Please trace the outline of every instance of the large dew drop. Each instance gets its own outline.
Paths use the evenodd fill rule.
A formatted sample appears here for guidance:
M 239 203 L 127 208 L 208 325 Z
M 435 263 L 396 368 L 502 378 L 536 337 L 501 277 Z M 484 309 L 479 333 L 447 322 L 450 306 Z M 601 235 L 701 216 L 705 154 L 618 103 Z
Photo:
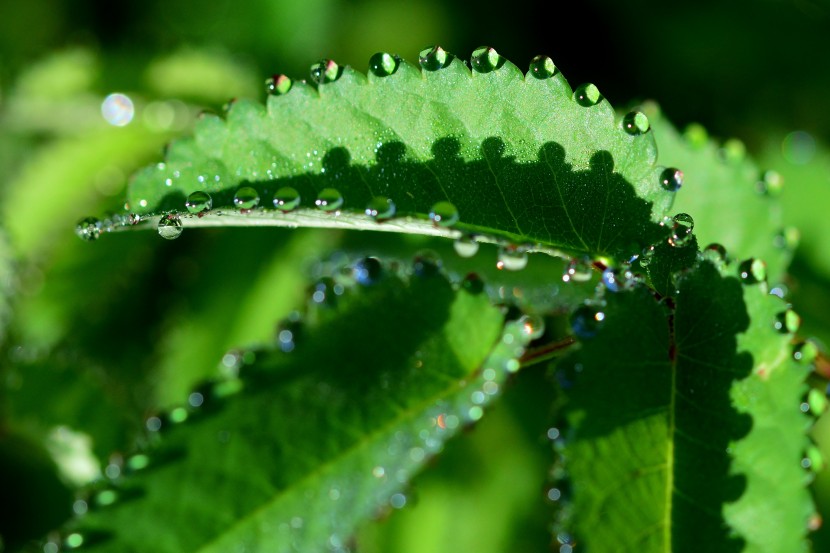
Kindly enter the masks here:
M 335 62 L 329 59 L 325 59 L 311 66 L 310 71 L 311 77 L 314 82 L 318 84 L 324 84 L 336 81 L 342 74 L 342 68 Z
M 500 67 L 504 62 L 503 58 L 499 55 L 495 49 L 486 46 L 482 46 L 474 50 L 471 59 L 471 65 L 474 70 L 480 73 L 488 73 Z
M 292 187 L 287 186 L 279 189 L 274 195 L 272 200 L 274 207 L 282 211 L 287 212 L 294 210 L 300 205 L 301 198 L 299 192 Z
M 169 240 L 173 240 L 177 238 L 182 234 L 183 228 L 181 220 L 177 215 L 169 214 L 170 215 L 165 215 L 160 218 L 157 229 L 160 236 L 165 239 Z
M 396 211 L 396 207 L 393 201 L 387 197 L 376 196 L 370 201 L 365 210 L 365 214 L 376 221 L 383 221 L 394 217 Z
M 501 270 L 516 271 L 522 270 L 527 266 L 528 260 L 528 253 L 522 248 L 510 245 L 512 246 L 505 246 L 500 248 L 498 255 L 497 268 Z
M 679 213 L 673 217 L 672 235 L 669 239 L 669 244 L 675 247 L 679 247 L 687 244 L 693 235 L 694 225 L 694 221 L 692 217 L 685 213 Z
M 523 315 L 518 321 L 523 332 L 532 340 L 538 339 L 544 334 L 545 326 L 544 320 L 541 316 L 533 314 L 535 315 Z
M 375 75 L 379 77 L 385 77 L 394 74 L 398 69 L 400 62 L 400 58 L 384 52 L 379 52 L 372 56 L 369 61 L 369 70 Z
M 316 206 L 323 211 L 330 212 L 335 211 L 342 207 L 344 200 L 343 196 L 337 189 L 331 188 L 326 188 L 321 190 L 315 201 Z
M 291 79 L 285 75 L 277 74 L 279 75 L 274 75 L 266 81 L 266 89 L 269 95 L 284 95 L 291 90 L 293 83 Z
M 452 59 L 452 56 L 440 46 L 436 46 L 422 50 L 419 54 L 419 63 L 424 70 L 431 71 L 435 71 L 448 66 Z
M 76 235 L 84 241 L 93 241 L 98 239 L 100 235 L 102 226 L 101 222 L 97 219 L 93 217 L 88 217 L 78 222 L 75 229 Z
M 587 258 L 572 258 L 569 262 L 563 273 L 562 280 L 565 282 L 586 282 L 590 280 L 593 273 L 591 261 Z
M 634 111 L 627 114 L 623 119 L 623 129 L 629 134 L 635 136 L 646 132 L 650 129 L 650 124 L 648 118 L 644 113 L 638 111 Z
M 459 256 L 465 258 L 471 258 L 479 251 L 479 244 L 473 236 L 466 235 L 457 239 L 454 243 L 454 249 Z
M 665 190 L 674 192 L 680 189 L 683 184 L 683 172 L 675 168 L 667 168 L 661 172 L 660 179 L 660 184 Z
M 776 315 L 773 325 L 778 332 L 785 334 L 789 334 L 797 332 L 801 323 L 801 318 L 796 312 L 788 308 L 786 311 L 781 312 Z
M 200 215 L 212 209 L 212 198 L 207 192 L 201 191 L 197 191 L 190 194 L 186 199 L 185 206 L 190 213 Z
M 587 107 L 593 106 L 599 103 L 602 98 L 598 88 L 594 85 L 589 83 L 581 85 L 574 91 L 574 99 L 580 106 Z
M 430 220 L 436 225 L 444 227 L 449 227 L 457 223 L 459 219 L 459 213 L 457 208 L 451 203 L 446 201 L 442 201 L 434 204 L 430 210 L 429 215 Z
M 556 73 L 556 68 L 552 59 L 546 56 L 541 56 L 541 55 L 533 58 L 530 63 L 530 72 L 536 79 L 546 79 L 551 77 Z
M 352 269 L 352 273 L 356 282 L 361 285 L 366 286 L 374 284 L 380 280 L 383 271 L 381 261 L 375 257 L 367 257 L 355 263 Z
M 259 195 L 255 189 L 249 186 L 243 186 L 237 190 L 233 200 L 235 206 L 242 210 L 249 210 L 253 209 L 259 205 L 260 199 Z
M 754 284 L 766 281 L 767 276 L 766 269 L 766 264 L 762 260 L 751 258 L 742 262 L 739 267 L 739 275 L 744 284 Z

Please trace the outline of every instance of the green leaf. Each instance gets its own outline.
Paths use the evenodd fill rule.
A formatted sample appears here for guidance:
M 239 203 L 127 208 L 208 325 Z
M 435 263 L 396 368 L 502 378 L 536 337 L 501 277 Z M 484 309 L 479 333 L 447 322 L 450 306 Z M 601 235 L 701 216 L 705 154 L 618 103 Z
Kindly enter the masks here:
M 163 164 L 146 169 L 132 181 L 128 195 L 130 209 L 140 214 L 175 212 L 184 226 L 239 225 L 323 226 L 458 236 L 461 232 L 554 250 L 627 259 L 664 234 L 659 222 L 674 196 L 661 186 L 650 132 L 628 132 L 592 84 L 573 91 L 548 58 L 535 60 L 526 76 L 492 50 L 475 53 L 472 72 L 462 61 L 438 48 L 425 51 L 422 71 L 395 57 L 374 57 L 368 77 L 328 61 L 312 69 L 318 87 L 281 77 L 271 83 L 274 90 L 265 107 L 244 100 L 233 104 L 224 119 L 206 114 L 198 124 L 193 137 L 173 143 Z M 284 186 L 299 192 L 300 208 L 286 214 L 274 208 L 271 199 Z M 213 210 L 195 215 L 184 210 L 187 196 L 199 190 L 211 194 Z M 259 209 L 241 199 L 234 209 L 234 195 L 241 186 L 251 186 L 258 196 Z M 366 215 L 371 201 L 388 198 L 395 206 L 393 218 L 384 202 L 376 216 L 387 220 L 381 224 Z
M 806 371 L 793 367 L 787 359 L 786 336 L 774 332 L 769 314 L 782 304 L 762 291 L 764 284 L 742 285 L 736 277 L 722 274 L 710 262 L 701 262 L 694 270 L 679 278 L 677 298 L 658 304 L 646 288 L 605 296 L 600 326 L 593 338 L 576 319 L 573 325 L 586 336 L 580 349 L 556 373 L 567 394 L 559 473 L 564 475 L 558 534 L 562 540 L 573 540 L 591 550 L 658 552 L 698 551 L 702 542 L 712 552 L 791 550 L 804 540 L 810 501 L 798 462 L 805 446 L 806 419 L 798 411 Z M 766 524 L 759 512 L 788 519 L 786 523 Z
M 462 427 L 482 417 L 482 409 L 497 393 L 508 373 L 518 368 L 517 358 L 530 337 L 523 321 L 503 324 L 503 316 L 484 295 L 454 290 L 444 277 L 421 264 L 411 278 L 402 280 L 388 270 L 369 286 L 341 287 L 331 279 L 317 283 L 305 324 L 289 326 L 292 335 L 281 342 L 281 349 L 244 353 L 240 378 L 201 389 L 204 404 L 147 421 L 150 428 L 162 424 L 157 446 L 149 454 L 149 466 L 113 484 L 122 499 L 109 506 L 91 510 L 77 531 L 92 551 L 226 551 L 241 545 L 249 551 L 316 551 L 343 548 L 359 522 L 406 503 L 405 487 L 410 477 Z M 125 462 L 125 467 L 135 466 L 139 455 Z M 186 413 L 187 421 L 173 424 Z
M 773 172 L 763 172 L 745 152 L 743 144 L 735 140 L 719 144 L 708 138 L 706 131 L 697 125 L 690 126 L 684 134 L 679 133 L 665 118 L 655 104 L 644 106 L 653 128 L 659 154 L 658 159 L 662 165 L 679 169 L 683 174 L 683 186 L 677 193 L 672 209 L 676 213 L 688 212 L 694 219 L 694 230 L 701 247 L 714 243 L 722 244 L 732 258 L 740 260 L 752 257 L 762 259 L 767 263 L 770 282 L 776 283 L 780 281 L 792 255 L 792 247 L 781 239 L 783 224 L 781 205 L 777 199 L 780 177 Z

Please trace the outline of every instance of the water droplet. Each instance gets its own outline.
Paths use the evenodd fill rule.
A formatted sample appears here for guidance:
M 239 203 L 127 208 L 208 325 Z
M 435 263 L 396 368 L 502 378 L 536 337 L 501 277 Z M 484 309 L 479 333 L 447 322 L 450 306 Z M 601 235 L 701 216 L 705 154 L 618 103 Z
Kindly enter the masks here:
M 398 509 L 403 508 L 406 504 L 406 496 L 401 493 L 394 493 L 390 498 L 390 504 L 393 508 Z
M 413 271 L 416 276 L 424 278 L 432 277 L 439 274 L 442 264 L 440 258 L 436 253 L 427 250 L 418 253 L 413 260 Z
M 329 307 L 334 307 L 337 301 L 336 296 L 338 295 L 336 290 L 337 284 L 331 277 L 323 277 L 311 286 L 311 301 L 318 305 Z
M 335 211 L 342 207 L 344 200 L 342 194 L 337 189 L 331 188 L 326 188 L 320 191 L 314 204 L 320 209 L 327 212 Z
M 530 63 L 530 71 L 533 76 L 538 79 L 546 79 L 551 77 L 555 74 L 556 70 L 555 64 L 553 63 L 552 59 L 546 56 L 539 55 L 533 58 Z
M 419 62 L 422 68 L 428 71 L 435 71 L 448 66 L 452 59 L 452 55 L 450 54 L 440 46 L 434 46 L 423 50 L 419 54 Z
M 644 113 L 638 111 L 634 111 L 627 114 L 623 119 L 623 127 L 626 132 L 631 135 L 638 135 L 646 132 L 650 129 L 650 124 L 648 118 Z
M 685 213 L 679 213 L 673 217 L 672 235 L 669 239 L 669 244 L 674 247 L 682 246 L 688 243 L 692 236 L 694 225 L 694 221 L 692 217 Z
M 465 258 L 471 258 L 479 251 L 479 243 L 475 239 L 475 238 L 469 235 L 463 235 L 454 242 L 454 249 L 459 256 Z
M 724 143 L 719 153 L 726 162 L 735 163 L 739 162 L 744 159 L 746 152 L 746 148 L 743 142 L 735 138 L 731 138 Z
M 504 62 L 503 58 L 499 55 L 495 49 L 486 46 L 482 46 L 474 50 L 472 54 L 471 61 L 472 68 L 479 73 L 488 73 L 500 67 Z
M 766 265 L 762 260 L 751 258 L 742 262 L 739 267 L 739 275 L 744 284 L 755 284 L 766 280 L 767 276 L 766 271 Z
M 797 344 L 793 347 L 793 359 L 798 362 L 804 364 L 811 364 L 816 358 L 819 352 L 818 347 L 811 341 L 804 341 Z
M 164 215 L 159 219 L 157 230 L 159 235 L 164 239 L 171 240 L 178 238 L 182 234 L 183 228 L 180 218 L 174 214 L 170 214 Z
M 97 218 L 91 217 L 87 217 L 78 222 L 75 229 L 76 235 L 83 240 L 91 242 L 99 238 L 101 232 L 102 224 Z
M 533 314 L 535 315 L 525 315 L 520 318 L 518 322 L 523 333 L 527 335 L 531 340 L 535 340 L 539 338 L 544 334 L 545 326 L 544 318 L 539 315 Z
M 569 262 L 563 273 L 562 280 L 565 282 L 586 282 L 590 280 L 593 273 L 591 261 L 587 258 L 572 258 Z
M 783 188 L 784 180 L 783 176 L 779 173 L 773 170 L 767 170 L 762 173 L 759 180 L 756 184 L 756 188 L 759 193 L 772 196 L 776 196 L 780 194 Z
M 602 98 L 598 88 L 594 84 L 587 83 L 579 86 L 574 92 L 574 98 L 578 104 L 584 107 L 590 107 L 599 103 Z
M 631 288 L 634 281 L 634 275 L 630 270 L 617 268 L 606 268 L 602 274 L 602 281 L 608 291 L 616 293 Z
M 449 227 L 457 223 L 459 219 L 459 213 L 457 208 L 451 203 L 446 201 L 442 201 L 434 204 L 430 210 L 429 215 L 430 220 L 436 225 L 444 227 Z
M 500 247 L 498 254 L 497 268 L 500 270 L 517 271 L 524 269 L 527 265 L 528 261 L 528 255 L 525 249 L 514 245 L 510 245 L 506 246 Z
M 212 209 L 212 198 L 207 192 L 201 191 L 197 191 L 190 194 L 187 198 L 185 204 L 188 211 L 193 214 L 202 214 Z
M 379 52 L 372 56 L 369 61 L 369 70 L 375 75 L 379 77 L 385 77 L 394 74 L 397 70 L 401 60 L 396 56 L 383 52 Z
M 777 314 L 776 315 L 773 325 L 776 330 L 781 333 L 788 334 L 797 332 L 801 323 L 801 318 L 796 312 L 790 309 L 788 309 Z
M 708 133 L 704 127 L 697 123 L 692 123 L 687 126 L 683 134 L 688 144 L 694 148 L 699 149 L 705 146 L 708 141 Z
M 462 281 L 461 286 L 465 291 L 474 295 L 478 295 L 484 291 L 484 282 L 478 274 L 474 273 L 468 273 Z
M 787 227 L 776 233 L 776 234 L 773 240 L 773 245 L 779 249 L 794 250 L 800 241 L 800 231 L 795 227 Z
M 654 255 L 655 247 L 652 245 L 643 249 L 637 260 L 642 268 L 647 268 L 650 264 L 652 260 Z
M 96 494 L 93 501 L 96 507 L 106 507 L 114 504 L 118 499 L 118 493 L 114 490 L 108 489 L 100 492 Z
M 102 115 L 107 122 L 111 125 L 121 127 L 128 125 L 133 119 L 135 112 L 133 101 L 127 96 L 121 93 L 108 94 L 102 103 L 101 108 Z
M 805 165 L 811 162 L 815 156 L 816 148 L 816 141 L 810 134 L 804 131 L 795 131 L 788 134 L 782 142 L 782 153 L 785 159 L 790 163 L 796 165 Z
M 683 184 L 683 172 L 675 168 L 667 168 L 660 174 L 660 184 L 665 190 L 674 192 L 681 188 Z
M 807 403 L 809 404 L 810 410 L 814 415 L 818 416 L 822 414 L 827 410 L 828 404 L 827 394 L 815 388 L 811 388 L 808 393 L 807 398 Z
M 234 196 L 233 202 L 236 207 L 242 210 L 250 210 L 258 206 L 260 201 L 259 195 L 255 189 L 249 186 L 244 186 L 239 188 Z
M 389 219 L 395 215 L 396 207 L 393 201 L 388 198 L 380 196 L 375 196 L 369 203 L 365 210 L 366 215 L 377 221 L 381 221 Z
M 821 451 L 814 445 L 809 445 L 806 451 L 806 457 L 802 461 L 802 466 L 805 468 L 809 468 L 814 472 L 820 472 L 824 468 L 825 462 Z
M 571 326 L 574 333 L 577 337 L 584 339 L 589 339 L 595 337 L 603 325 L 605 318 L 605 314 L 595 306 L 589 305 L 582 305 L 575 310 L 571 317 Z
M 336 81 L 342 74 L 342 68 L 334 61 L 330 59 L 324 59 L 310 67 L 311 79 L 318 84 L 324 84 Z
M 713 243 L 706 246 L 703 251 L 702 254 L 704 258 L 716 264 L 724 263 L 727 258 L 727 253 L 725 247 L 718 243 Z
M 285 212 L 291 211 L 297 208 L 300 204 L 301 198 L 299 192 L 291 186 L 285 186 L 276 191 L 273 197 L 273 205 L 278 209 Z
M 296 343 L 302 333 L 303 327 L 299 312 L 293 312 L 290 316 L 280 322 L 277 328 L 277 344 L 281 351 L 288 353 L 292 351 L 296 348 Z
M 366 257 L 354 264 L 352 271 L 355 281 L 359 284 L 366 286 L 374 284 L 380 280 L 383 271 L 381 261 L 375 257 Z
M 141 470 L 149 466 L 150 461 L 147 455 L 140 454 L 136 454 L 129 458 L 126 462 L 125 466 L 129 471 L 134 472 Z
M 75 549 L 81 546 L 84 542 L 84 538 L 82 534 L 75 532 L 70 534 L 65 538 L 64 543 L 65 547 L 69 549 Z
M 285 75 L 277 74 L 266 80 L 266 89 L 268 94 L 273 95 L 284 95 L 292 89 L 293 81 Z

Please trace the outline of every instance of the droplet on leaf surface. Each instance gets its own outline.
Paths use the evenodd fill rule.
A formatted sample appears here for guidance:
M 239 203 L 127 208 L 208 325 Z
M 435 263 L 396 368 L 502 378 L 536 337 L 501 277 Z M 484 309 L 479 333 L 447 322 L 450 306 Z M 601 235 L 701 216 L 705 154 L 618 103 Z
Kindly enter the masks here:
M 337 211 L 343 205 L 344 201 L 342 194 L 337 189 L 331 188 L 322 189 L 315 200 L 315 205 L 320 209 L 327 212 Z
M 76 235 L 83 240 L 88 241 L 93 241 L 98 239 L 100 235 L 102 226 L 99 220 L 93 217 L 87 217 L 78 222 L 75 229 Z
M 300 204 L 301 198 L 299 192 L 294 188 L 286 185 L 275 192 L 272 202 L 275 208 L 285 212 L 291 211 L 297 208 Z
M 185 205 L 188 211 L 193 214 L 200 214 L 208 211 L 212 209 L 212 198 L 207 192 L 201 191 L 195 191 L 188 196 L 186 200 Z
M 546 79 L 552 77 L 556 71 L 555 65 L 551 58 L 539 55 L 533 58 L 530 63 L 530 71 L 533 76 L 538 79 Z
M 369 70 L 375 75 L 379 77 L 385 77 L 394 74 L 397 70 L 401 60 L 396 56 L 383 52 L 379 52 L 372 56 L 369 61 Z
M 183 228 L 182 223 L 179 217 L 173 214 L 165 215 L 160 218 L 157 229 L 160 236 L 165 239 L 170 240 L 176 239 L 182 234 Z
M 451 55 L 440 46 L 435 46 L 422 50 L 419 54 L 419 63 L 424 70 L 431 71 L 435 71 L 446 67 L 451 62 Z
M 393 201 L 387 197 L 377 196 L 370 201 L 365 210 L 366 215 L 377 221 L 383 221 L 394 217 L 396 211 L 396 207 Z
M 438 226 L 447 227 L 451 226 L 457 223 L 459 219 L 459 213 L 457 208 L 451 203 L 447 201 L 442 201 L 434 204 L 430 210 L 429 217 L 432 222 Z
M 236 207 L 242 210 L 249 210 L 257 207 L 260 201 L 259 195 L 255 189 L 249 186 L 244 186 L 239 188 L 234 196 L 233 202 Z

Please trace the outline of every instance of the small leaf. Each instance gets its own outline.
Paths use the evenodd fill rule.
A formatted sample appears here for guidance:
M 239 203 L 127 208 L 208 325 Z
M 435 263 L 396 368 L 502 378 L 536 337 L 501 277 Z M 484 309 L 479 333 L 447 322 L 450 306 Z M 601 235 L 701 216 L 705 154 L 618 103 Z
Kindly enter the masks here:
M 157 449 L 148 453 L 149 465 L 116 484 L 115 493 L 133 497 L 90 512 L 76 530 L 82 536 L 112 536 L 88 547 L 93 551 L 226 551 L 242 545 L 249 551 L 314 551 L 343 548 L 359 522 L 406 504 L 406 485 L 410 477 L 460 428 L 481 418 L 483 408 L 498 391 L 508 373 L 518 368 L 518 358 L 529 338 L 516 321 L 503 328 L 503 316 L 484 295 L 454 290 L 440 274 L 413 276 L 407 281 L 386 272 L 369 285 L 342 288 L 330 277 L 313 287 L 312 306 L 304 322 L 285 328 L 292 336 L 279 339 L 283 349 L 258 351 L 243 355 L 241 378 L 203 388 L 198 400 L 186 409 L 148 420 L 148 429 L 160 429 Z

